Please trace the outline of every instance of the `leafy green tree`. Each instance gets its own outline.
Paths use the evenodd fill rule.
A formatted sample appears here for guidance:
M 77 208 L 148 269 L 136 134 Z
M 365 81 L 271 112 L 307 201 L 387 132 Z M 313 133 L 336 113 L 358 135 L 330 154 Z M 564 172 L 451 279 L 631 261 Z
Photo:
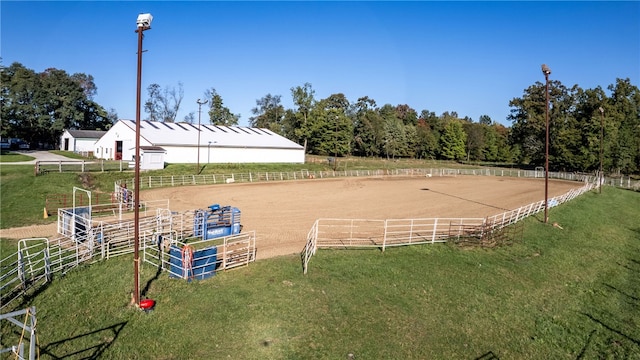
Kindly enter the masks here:
M 161 103 L 160 99 L 162 95 L 160 84 L 154 83 L 147 86 L 148 98 L 144 105 L 144 109 L 147 114 L 149 114 L 147 120 L 152 121 L 161 121 L 160 115 L 162 111 L 161 107 Z
M 487 115 L 481 115 L 479 118 L 479 123 L 482 124 L 487 125 L 491 125 L 492 123 L 492 122 L 491 118 Z
M 416 127 L 416 156 L 419 158 L 431 159 L 435 159 L 437 154 L 438 148 L 438 142 L 431 128 L 425 119 L 420 118 Z
M 484 134 L 484 146 L 482 149 L 482 156 L 485 161 L 496 162 L 500 161 L 499 152 L 500 146 L 505 146 L 504 142 L 501 144 L 499 140 L 499 135 L 496 130 L 496 126 L 481 123 Z
M 465 152 L 466 134 L 460 121 L 458 120 L 449 120 L 445 126 L 444 132 L 440 140 L 441 154 L 444 159 L 451 160 L 460 160 L 464 159 L 466 154 Z
M 464 130 L 466 134 L 466 161 L 475 161 L 484 160 L 484 155 L 483 150 L 485 146 L 485 139 L 484 137 L 485 133 L 484 129 L 485 125 L 478 123 L 466 122 L 466 121 L 462 124 Z
M 396 117 L 402 121 L 406 125 L 411 125 L 416 126 L 418 119 L 418 115 L 416 111 L 408 105 L 405 104 L 401 105 L 396 105 Z
M 281 121 L 285 113 L 284 107 L 281 104 L 281 95 L 275 95 L 267 94 L 266 96 L 255 101 L 257 106 L 251 110 L 254 116 L 249 118 L 251 127 L 267 128 L 276 133 L 281 134 L 283 131 Z
M 361 98 L 352 106 L 354 135 L 353 141 L 354 147 L 354 154 L 361 156 L 380 156 L 383 143 L 383 120 L 379 113 L 374 100 L 365 96 Z
M 607 88 L 611 91 L 611 98 L 604 115 L 606 120 L 609 125 L 607 126 L 608 134 L 605 134 L 605 140 L 608 136 L 611 146 L 607 155 L 610 159 L 612 170 L 617 173 L 632 173 L 640 171 L 640 92 L 637 86 L 631 85 L 629 78 L 625 79 L 617 79 L 615 85 L 611 85 Z
M 600 86 L 599 88 L 583 90 L 578 88 L 575 95 L 576 103 L 573 112 L 579 131 L 579 138 L 578 143 L 581 145 L 577 151 L 576 155 L 579 160 L 579 167 L 584 170 L 598 170 L 600 162 L 599 160 L 601 133 L 601 122 L 602 118 L 599 109 L 606 106 L 606 95 L 604 91 Z
M 315 119 L 310 124 L 310 135 L 308 145 L 311 154 L 343 156 L 351 153 L 351 140 L 353 137 L 353 129 L 352 122 L 346 114 L 346 109 L 340 106 L 349 106 L 340 100 L 345 98 L 340 94 L 334 94 L 326 98 L 318 101 L 312 109 L 309 117 Z
M 206 90 L 204 95 L 208 102 L 210 109 L 208 113 L 209 117 L 210 123 L 214 125 L 231 126 L 238 125 L 240 115 L 232 114 L 228 108 L 224 106 L 222 97 L 216 92 L 215 87 L 210 89 Z
M 538 82 L 524 90 L 524 94 L 522 98 L 514 98 L 509 102 L 510 112 L 507 119 L 513 122 L 510 141 L 518 150 L 520 157 L 517 161 L 524 164 L 532 163 L 536 165 L 540 165 L 544 164 L 545 158 L 545 136 L 546 131 L 545 112 L 546 107 L 545 85 Z
M 64 129 L 107 129 L 113 123 L 109 113 L 90 98 L 96 94 L 97 89 L 91 76 L 83 74 L 76 74 L 70 75 L 62 70 L 50 68 L 41 73 L 36 73 L 19 63 L 13 63 L 10 67 L 5 67 L 1 73 L 1 84 L 2 104 L 1 113 L 2 119 L 0 130 L 3 136 L 21 138 L 35 146 L 39 144 L 53 146 L 58 143 L 60 135 Z
M 308 123 L 310 113 L 315 103 L 315 93 L 310 83 L 306 83 L 302 86 L 293 87 L 290 89 L 292 96 L 294 105 L 297 106 L 297 110 L 294 114 L 294 116 L 286 116 L 285 119 L 288 119 L 287 124 L 288 128 L 292 130 L 287 132 L 291 135 L 287 136 L 294 141 L 302 142 L 306 154 L 309 134 L 310 133 Z
M 378 110 L 383 121 L 383 129 L 384 133 L 383 142 L 383 154 L 389 159 L 403 156 L 405 150 L 404 147 L 404 129 L 402 121 L 398 119 L 395 107 L 389 104 L 386 104 Z

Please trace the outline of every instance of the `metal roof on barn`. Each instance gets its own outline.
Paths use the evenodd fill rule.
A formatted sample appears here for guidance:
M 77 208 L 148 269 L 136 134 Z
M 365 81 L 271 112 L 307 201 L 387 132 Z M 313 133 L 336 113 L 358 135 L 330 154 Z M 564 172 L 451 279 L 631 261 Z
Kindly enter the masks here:
M 73 137 L 77 139 L 85 138 L 88 139 L 99 139 L 108 131 L 90 130 L 67 130 L 68 133 Z
M 155 146 L 196 146 L 198 142 L 198 128 L 200 128 L 200 146 L 212 145 L 218 147 L 266 148 L 293 149 L 303 149 L 302 146 L 290 140 L 267 129 L 236 126 L 223 126 L 207 124 L 198 125 L 183 122 L 173 123 L 150 121 L 142 120 L 140 126 L 140 136 Z M 137 122 L 131 120 L 119 120 L 135 131 Z

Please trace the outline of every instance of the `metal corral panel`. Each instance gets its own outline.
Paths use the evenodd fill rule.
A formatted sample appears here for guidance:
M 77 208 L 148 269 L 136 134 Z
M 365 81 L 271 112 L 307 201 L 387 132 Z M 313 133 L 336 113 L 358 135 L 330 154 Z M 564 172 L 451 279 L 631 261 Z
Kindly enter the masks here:
M 192 255 L 187 258 L 185 256 L 184 249 L 174 245 L 170 249 L 169 253 L 170 261 L 170 277 L 178 278 L 201 280 L 214 276 L 217 264 L 217 247 L 215 246 L 193 251 Z M 189 264 L 184 264 L 186 260 Z
M 318 219 L 317 224 L 317 247 L 379 247 L 383 245 L 384 227 L 384 220 L 343 219 Z
M 445 242 L 449 239 L 457 237 L 476 236 L 481 234 L 484 222 L 484 218 L 426 218 L 424 219 L 388 219 L 385 223 L 385 246 L 403 245 L 440 242 Z

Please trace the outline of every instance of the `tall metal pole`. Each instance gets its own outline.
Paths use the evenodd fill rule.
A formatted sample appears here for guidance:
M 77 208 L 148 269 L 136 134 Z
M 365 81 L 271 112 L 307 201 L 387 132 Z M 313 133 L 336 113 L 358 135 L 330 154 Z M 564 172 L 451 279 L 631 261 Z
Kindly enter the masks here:
M 197 147 L 197 174 L 201 173 L 200 172 L 200 160 L 199 162 L 200 156 L 200 143 L 201 123 L 201 105 L 205 104 L 209 101 L 208 100 L 202 101 L 199 99 L 197 100 L 198 108 L 198 126 Z
M 545 145 L 545 196 L 544 219 L 544 223 L 548 223 L 548 184 L 549 162 L 549 76 L 551 73 L 551 71 L 547 65 L 543 64 L 542 67 L 542 71 L 545 76 L 546 85 L 545 88 L 545 98 L 546 96 L 545 107 L 546 136 Z
M 602 107 L 598 107 L 601 114 L 601 124 L 600 145 L 600 153 L 599 182 L 599 193 L 601 194 L 602 190 L 603 180 L 603 148 L 604 126 L 604 110 Z
M 139 307 L 140 301 L 139 272 L 140 263 L 139 254 L 139 207 L 140 201 L 139 197 L 140 181 L 140 130 L 141 86 L 142 60 L 142 44 L 144 31 L 151 27 L 138 25 L 136 31 L 138 35 L 137 68 L 136 106 L 136 129 L 135 152 L 135 163 L 134 208 L 134 295 L 133 293 L 135 305 Z
M 337 141 L 338 127 L 338 118 L 339 118 L 336 114 L 335 118 L 335 122 L 334 141 L 334 171 L 338 170 L 337 169 L 337 147 L 338 139 Z

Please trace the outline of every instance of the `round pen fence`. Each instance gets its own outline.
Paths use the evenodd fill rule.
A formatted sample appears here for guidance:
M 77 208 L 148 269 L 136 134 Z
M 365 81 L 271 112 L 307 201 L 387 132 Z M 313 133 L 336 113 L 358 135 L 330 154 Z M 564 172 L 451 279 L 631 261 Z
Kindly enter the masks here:
M 339 249 L 354 248 L 380 248 L 383 252 L 386 247 L 436 243 L 474 239 L 479 243 L 488 239 L 501 230 L 543 210 L 545 206 L 544 200 L 485 218 L 442 218 L 408 219 L 369 220 L 359 219 L 319 219 L 315 221 L 307 236 L 307 241 L 301 253 L 303 271 L 306 275 L 311 257 L 321 248 L 335 248 Z M 550 208 L 569 201 L 582 194 L 598 187 L 597 183 L 585 183 L 582 187 L 573 189 L 564 194 L 548 199 L 548 204 Z
M 526 170 L 493 168 L 481 169 L 419 168 L 415 169 L 353 170 L 320 171 L 302 170 L 291 172 L 264 172 L 217 174 L 183 175 L 145 176 L 140 177 L 140 189 L 181 186 L 226 184 L 233 183 L 250 183 L 280 181 L 324 179 L 352 177 L 453 177 L 465 175 L 470 176 L 489 176 L 527 178 L 544 178 L 545 174 L 544 169 Z M 612 177 L 603 177 L 602 184 L 640 191 L 640 180 L 634 180 L 628 176 Z M 555 179 L 585 182 L 597 182 L 598 175 L 590 174 L 555 172 L 549 172 L 549 179 Z M 117 186 L 124 184 L 134 184 L 134 178 L 115 181 Z

